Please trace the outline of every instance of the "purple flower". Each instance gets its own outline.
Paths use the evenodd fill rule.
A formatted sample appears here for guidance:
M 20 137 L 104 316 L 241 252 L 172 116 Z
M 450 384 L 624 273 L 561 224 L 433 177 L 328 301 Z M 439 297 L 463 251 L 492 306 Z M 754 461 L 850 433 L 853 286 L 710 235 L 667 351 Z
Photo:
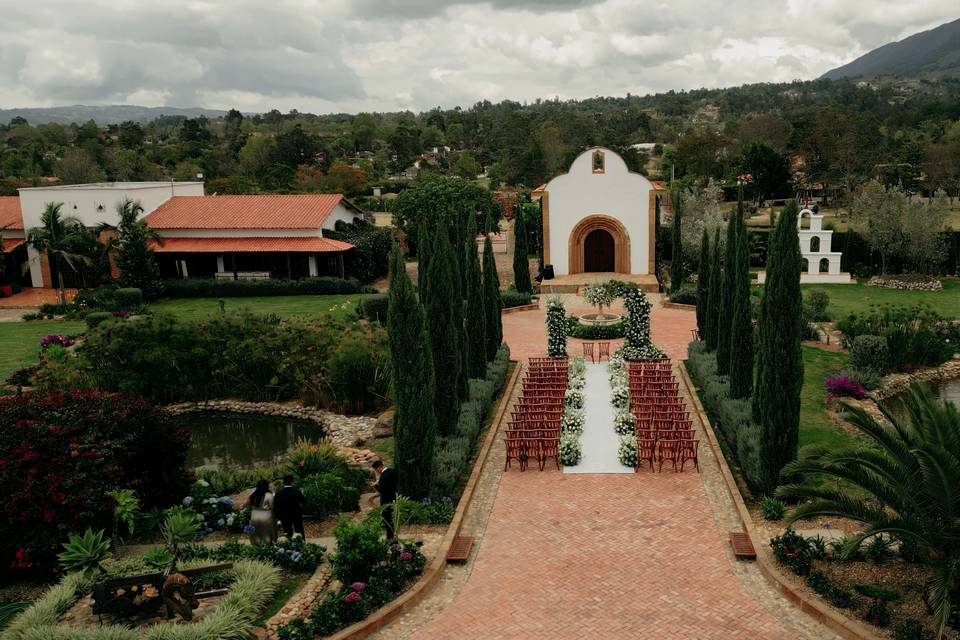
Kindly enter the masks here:
M 859 380 L 851 376 L 845 374 L 832 376 L 825 381 L 825 385 L 829 396 L 834 397 L 851 397 L 859 399 L 863 398 L 866 394 L 866 390 Z
M 344 595 L 343 601 L 347 602 L 352 603 L 359 601 L 361 597 L 360 593 L 353 591 L 345 596 Z
M 352 589 L 357 592 L 361 592 L 365 589 L 366 585 L 365 583 L 358 581 L 351 584 L 351 589 Z
M 401 545 L 396 543 L 391 546 L 391 550 L 395 552 L 396 552 L 400 551 L 402 547 L 401 546 Z
M 248 535 L 252 534 L 255 530 L 255 528 L 253 524 L 249 523 L 243 528 L 243 533 Z
M 45 348 L 51 345 L 66 347 L 73 345 L 73 340 L 62 334 L 50 334 L 43 337 L 40 342 L 41 349 Z
M 127 319 L 131 315 L 129 311 L 125 310 L 117 310 L 112 312 L 113 317 L 123 319 Z
M 408 561 L 412 559 L 413 556 L 412 553 L 404 551 L 400 555 L 400 559 L 404 561 Z

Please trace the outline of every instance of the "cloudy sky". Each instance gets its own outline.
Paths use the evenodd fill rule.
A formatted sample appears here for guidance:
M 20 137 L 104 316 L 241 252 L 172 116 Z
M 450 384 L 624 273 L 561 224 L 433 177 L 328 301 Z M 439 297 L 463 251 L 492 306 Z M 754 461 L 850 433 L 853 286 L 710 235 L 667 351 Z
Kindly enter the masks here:
M 566 98 L 632 94 L 813 78 L 882 44 L 957 18 L 960 13 L 956 0 L 677 0 L 666 3 L 631 0 L 488 0 L 484 2 L 429 0 L 0 0 L 0 107 L 120 103 L 154 106 L 198 106 L 263 111 L 273 108 L 315 112 L 414 109 L 470 105 L 479 100 Z

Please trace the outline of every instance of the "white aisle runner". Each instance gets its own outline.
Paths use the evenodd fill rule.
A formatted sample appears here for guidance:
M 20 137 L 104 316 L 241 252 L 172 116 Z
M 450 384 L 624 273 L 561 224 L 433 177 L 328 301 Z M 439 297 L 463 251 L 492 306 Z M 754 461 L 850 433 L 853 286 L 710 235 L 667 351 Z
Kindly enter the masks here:
M 582 456 L 580 463 L 575 466 L 564 466 L 563 471 L 568 474 L 607 473 L 634 473 L 633 469 L 620 463 L 618 459 L 618 451 L 619 437 L 614 430 L 614 409 L 611 403 L 611 389 L 608 379 L 607 367 L 605 363 L 586 363 L 584 395 L 584 429 L 581 436 Z

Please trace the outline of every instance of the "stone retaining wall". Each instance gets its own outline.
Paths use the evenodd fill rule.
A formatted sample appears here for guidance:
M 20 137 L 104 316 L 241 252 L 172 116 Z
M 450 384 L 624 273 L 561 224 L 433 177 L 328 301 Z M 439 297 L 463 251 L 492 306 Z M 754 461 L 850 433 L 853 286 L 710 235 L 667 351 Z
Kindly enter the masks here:
M 891 374 L 883 378 L 880 388 L 870 394 L 873 399 L 880 401 L 884 400 L 904 392 L 912 385 L 920 382 L 938 384 L 960 378 L 960 359 L 955 358 L 937 367 L 922 370 L 906 374 Z
M 204 412 L 220 412 L 272 416 L 311 421 L 322 427 L 330 441 L 340 446 L 352 446 L 359 440 L 366 440 L 372 438 L 377 418 L 370 416 L 348 416 L 329 412 L 321 409 L 309 407 L 294 403 L 253 402 L 240 400 L 224 399 L 181 403 L 165 406 L 166 410 L 176 415 Z

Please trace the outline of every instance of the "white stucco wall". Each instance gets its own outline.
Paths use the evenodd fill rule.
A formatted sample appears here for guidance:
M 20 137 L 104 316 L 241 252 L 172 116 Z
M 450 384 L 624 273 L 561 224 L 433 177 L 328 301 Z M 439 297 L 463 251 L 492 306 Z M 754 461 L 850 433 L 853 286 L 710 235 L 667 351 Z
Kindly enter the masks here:
M 347 207 L 342 203 L 337 204 L 322 226 L 323 229 L 334 230 L 336 222 L 341 220 L 347 223 L 353 223 L 357 217 L 361 217 L 354 210 Z
M 42 215 L 47 203 L 63 203 L 62 215 L 78 217 L 84 225 L 92 228 L 103 222 L 115 225 L 119 222 L 115 207 L 125 198 L 139 201 L 146 215 L 153 211 L 173 195 L 204 195 L 204 184 L 200 182 L 151 182 L 143 183 L 132 182 L 26 188 L 19 189 L 20 203 L 25 230 L 40 226 Z M 43 285 L 38 252 L 28 247 L 32 286 L 39 287 Z
M 626 229 L 630 239 L 631 257 L 631 273 L 640 275 L 649 273 L 649 231 L 650 225 L 649 194 L 653 187 L 642 175 L 630 172 L 621 157 L 608 148 L 588 149 L 574 160 L 568 173 L 553 178 L 546 186 L 549 210 L 549 240 L 550 260 L 556 275 L 567 275 L 569 271 L 569 239 L 574 228 L 582 219 L 591 215 L 605 215 L 620 221 Z M 603 173 L 593 173 L 592 157 L 595 150 L 605 152 L 605 169 Z

